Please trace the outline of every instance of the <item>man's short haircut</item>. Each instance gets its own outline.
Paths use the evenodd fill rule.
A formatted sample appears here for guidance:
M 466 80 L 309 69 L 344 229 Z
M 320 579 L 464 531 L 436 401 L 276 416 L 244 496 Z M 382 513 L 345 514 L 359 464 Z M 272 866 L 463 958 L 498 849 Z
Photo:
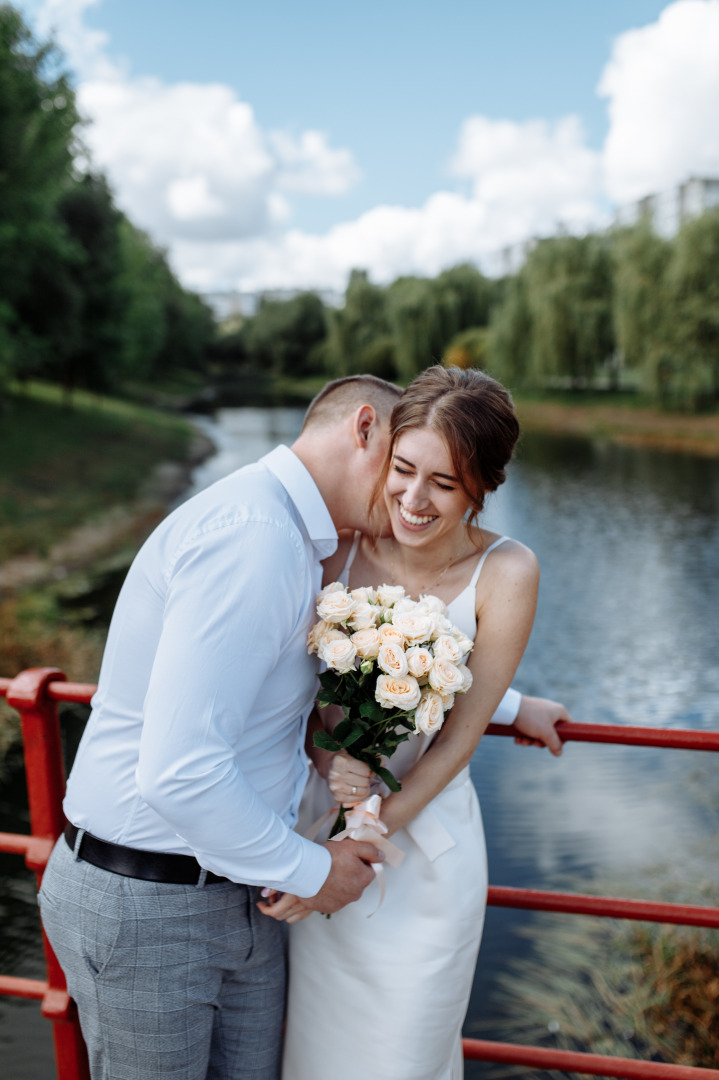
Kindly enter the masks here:
M 402 392 L 401 388 L 369 373 L 345 377 L 329 382 L 311 402 L 305 414 L 302 431 L 332 426 L 352 413 L 363 404 L 369 404 L 374 408 L 380 422 L 388 424 L 391 413 Z

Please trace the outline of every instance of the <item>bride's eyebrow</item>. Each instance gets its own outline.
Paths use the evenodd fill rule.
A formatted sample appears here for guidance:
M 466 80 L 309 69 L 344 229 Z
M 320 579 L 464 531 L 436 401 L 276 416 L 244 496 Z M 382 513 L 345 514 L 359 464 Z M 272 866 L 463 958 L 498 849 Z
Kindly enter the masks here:
M 450 481 L 458 484 L 459 482 L 458 478 L 454 476 L 437 472 L 435 472 L 430 475 Z M 394 460 L 399 461 L 411 468 L 415 469 L 414 463 L 396 453 L 393 456 Z

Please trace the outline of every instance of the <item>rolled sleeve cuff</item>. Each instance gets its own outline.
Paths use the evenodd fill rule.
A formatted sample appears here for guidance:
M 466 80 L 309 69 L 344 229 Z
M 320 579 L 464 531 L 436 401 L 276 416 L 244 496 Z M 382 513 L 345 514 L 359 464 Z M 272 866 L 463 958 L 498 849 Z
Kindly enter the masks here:
M 503 725 L 511 725 L 516 719 L 520 706 L 522 697 L 521 693 L 510 687 L 506 692 L 499 704 L 492 718 L 492 723 Z
M 284 885 L 284 890 L 303 898 L 311 897 L 317 894 L 324 884 L 329 874 L 332 861 L 329 851 L 323 846 L 313 842 L 307 841 L 303 843 L 302 858 L 294 874 Z

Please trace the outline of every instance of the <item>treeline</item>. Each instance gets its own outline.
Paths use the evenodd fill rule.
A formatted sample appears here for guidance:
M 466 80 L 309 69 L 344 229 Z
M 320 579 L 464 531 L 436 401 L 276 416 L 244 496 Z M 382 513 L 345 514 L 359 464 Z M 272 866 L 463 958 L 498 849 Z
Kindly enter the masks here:
M 437 361 L 484 368 L 515 389 L 633 389 L 661 407 L 690 411 L 714 408 L 719 400 L 719 210 L 686 223 L 672 240 L 659 237 L 647 223 L 583 237 L 563 235 L 536 242 L 518 273 L 498 280 L 485 277 L 473 265 L 458 266 L 431 279 L 404 276 L 385 288 L 371 283 L 364 272 L 352 273 L 341 309 L 327 308 L 314 293 L 303 293 L 286 301 L 265 299 L 253 317 L 223 339 L 219 355 L 276 375 L 325 375 L 329 377 L 364 371 L 404 382 Z
M 70 390 L 78 386 L 104 392 L 131 381 L 148 382 L 181 369 L 203 371 L 208 345 L 216 332 L 212 312 L 198 296 L 182 288 L 163 254 L 115 205 L 105 177 L 88 166 L 81 141 L 82 123 L 60 53 L 50 44 L 38 44 L 13 6 L 0 4 L 0 386 L 9 379 L 47 378 Z

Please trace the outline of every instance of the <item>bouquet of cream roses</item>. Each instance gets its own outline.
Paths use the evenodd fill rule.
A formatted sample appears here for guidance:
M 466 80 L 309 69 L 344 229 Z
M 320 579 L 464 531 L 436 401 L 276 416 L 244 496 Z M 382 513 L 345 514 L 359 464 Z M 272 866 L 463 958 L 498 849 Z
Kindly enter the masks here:
M 348 590 L 337 581 L 324 588 L 317 598 L 318 621 L 308 636 L 308 652 L 317 654 L 327 667 L 320 676 L 321 690 L 317 699 L 319 705 L 339 704 L 345 715 L 331 733 L 321 731 L 314 736 L 314 745 L 330 751 L 345 750 L 352 756 L 366 763 L 391 791 L 400 791 L 400 784 L 383 763 L 411 733 L 431 735 L 440 729 L 457 693 L 465 693 L 473 683 L 471 673 L 462 661 L 474 643 L 448 620 L 446 606 L 437 596 L 423 595 L 418 602 L 407 597 L 401 585 Z

